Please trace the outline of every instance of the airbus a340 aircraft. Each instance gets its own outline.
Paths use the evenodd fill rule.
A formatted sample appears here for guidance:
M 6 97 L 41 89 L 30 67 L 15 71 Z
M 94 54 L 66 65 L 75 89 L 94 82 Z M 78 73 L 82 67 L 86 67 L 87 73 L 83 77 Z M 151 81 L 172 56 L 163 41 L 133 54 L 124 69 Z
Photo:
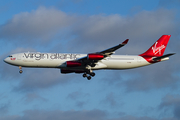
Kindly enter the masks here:
M 174 53 L 163 55 L 164 52 L 169 40 L 171 36 L 172 35 L 162 35 L 147 51 L 142 54 L 136 56 L 122 55 L 111 55 L 114 54 L 116 50 L 122 47 L 127 44 L 129 39 L 127 39 L 123 42 L 120 44 L 108 49 L 98 52 L 86 54 L 78 54 L 56 53 L 38 53 L 40 52 L 35 53 L 29 52 L 23 53 L 13 54 L 4 59 L 5 62 L 12 65 L 19 66 L 20 71 L 18 72 L 22 73 L 22 67 L 26 67 L 47 68 L 57 68 L 61 69 L 61 73 L 65 74 L 68 73 L 84 73 L 82 77 L 86 77 L 89 81 L 93 76 L 94 78 L 95 74 L 92 70 L 107 69 L 115 69 L 117 70 L 134 68 L 148 65 L 162 61 L 168 60 L 170 56 L 174 54 Z

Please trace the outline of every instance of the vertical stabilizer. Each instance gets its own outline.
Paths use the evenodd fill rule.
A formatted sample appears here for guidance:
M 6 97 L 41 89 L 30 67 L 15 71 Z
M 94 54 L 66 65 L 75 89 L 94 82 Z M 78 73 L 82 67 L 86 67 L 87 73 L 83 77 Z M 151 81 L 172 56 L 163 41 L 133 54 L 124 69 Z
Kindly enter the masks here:
M 162 56 L 165 50 L 169 40 L 171 36 L 172 35 L 162 35 L 148 50 L 144 53 L 139 55 L 139 56 L 146 57 L 144 56 L 153 57 L 157 57 Z

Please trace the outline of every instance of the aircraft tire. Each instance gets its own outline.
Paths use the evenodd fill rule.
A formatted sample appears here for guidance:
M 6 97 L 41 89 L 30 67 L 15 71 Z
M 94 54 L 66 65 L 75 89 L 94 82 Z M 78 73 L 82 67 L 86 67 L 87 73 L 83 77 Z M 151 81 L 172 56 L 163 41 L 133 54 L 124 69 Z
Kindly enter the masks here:
M 95 76 L 95 73 L 93 72 L 89 74 L 93 77 Z
M 86 75 L 84 72 L 83 77 L 87 77 L 87 73 Z
M 88 76 L 87 79 L 90 80 L 91 78 L 91 76 Z
M 23 71 L 21 70 L 19 72 L 21 75 Z

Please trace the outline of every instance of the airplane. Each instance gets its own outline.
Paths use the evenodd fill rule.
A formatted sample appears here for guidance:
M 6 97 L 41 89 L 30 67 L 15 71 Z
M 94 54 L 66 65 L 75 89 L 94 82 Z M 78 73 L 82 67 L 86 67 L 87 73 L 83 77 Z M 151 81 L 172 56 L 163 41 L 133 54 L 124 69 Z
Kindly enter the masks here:
M 32 52 L 28 52 L 13 54 L 4 59 L 4 63 L 5 62 L 11 65 L 18 66 L 20 70 L 19 73 L 22 73 L 22 67 L 46 68 L 59 68 L 62 74 L 73 73 L 83 73 L 83 77 L 88 79 L 89 80 L 96 75 L 93 71 L 94 70 L 106 69 L 117 70 L 128 69 L 135 68 L 148 65 L 167 60 L 169 59 L 169 56 L 173 55 L 176 53 L 172 53 L 164 55 L 163 55 L 171 35 L 162 35 L 147 51 L 139 55 L 111 55 L 114 54 L 116 50 L 122 47 L 128 43 L 129 39 L 127 39 L 123 42 L 122 43 L 108 49 L 98 52 L 91 53 L 87 54 L 83 54 L 61 53 L 48 53 Z

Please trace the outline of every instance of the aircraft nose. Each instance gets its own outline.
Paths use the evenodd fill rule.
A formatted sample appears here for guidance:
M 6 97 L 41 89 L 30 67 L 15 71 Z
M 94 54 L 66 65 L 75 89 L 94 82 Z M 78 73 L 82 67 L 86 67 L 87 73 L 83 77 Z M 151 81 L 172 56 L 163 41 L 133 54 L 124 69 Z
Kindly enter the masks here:
M 3 61 L 7 63 L 8 63 L 8 58 L 5 58 Z

